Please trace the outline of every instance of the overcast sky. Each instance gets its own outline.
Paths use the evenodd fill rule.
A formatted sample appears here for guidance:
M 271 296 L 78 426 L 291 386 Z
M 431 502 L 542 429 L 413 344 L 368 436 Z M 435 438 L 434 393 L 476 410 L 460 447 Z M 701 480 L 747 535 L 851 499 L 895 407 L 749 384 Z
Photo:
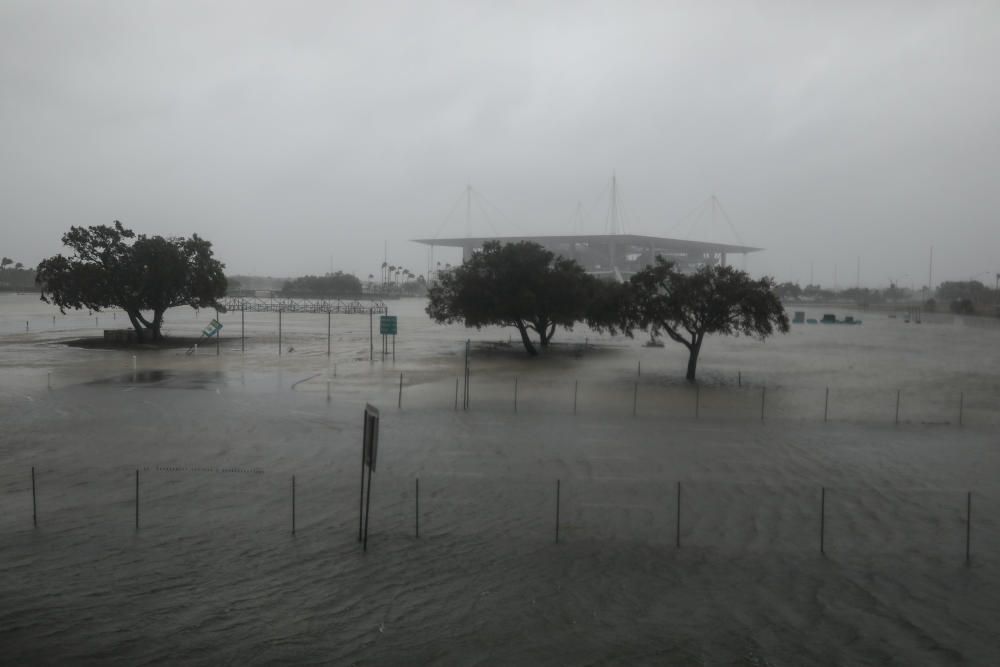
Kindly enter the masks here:
M 926 283 L 930 247 L 934 246 L 934 282 L 975 276 L 991 284 L 1000 266 L 1000 2 L 974 2 L 504 2 L 55 2 L 2 0 L 0 9 L 0 253 L 31 265 L 61 250 L 60 237 L 69 227 L 122 221 L 139 233 L 200 235 L 210 239 L 230 272 L 287 275 L 342 269 L 363 276 L 378 272 L 387 240 L 390 263 L 425 272 L 428 252 L 408 239 L 466 234 L 464 187 L 475 187 L 472 234 L 599 233 L 606 229 L 607 189 L 614 169 L 627 211 L 625 232 L 752 244 L 767 250 L 749 258 L 746 269 L 806 283 L 812 266 L 816 282 L 853 286 L 859 255 L 863 285 Z M 714 194 L 722 202 L 735 233 L 720 215 L 688 216 Z

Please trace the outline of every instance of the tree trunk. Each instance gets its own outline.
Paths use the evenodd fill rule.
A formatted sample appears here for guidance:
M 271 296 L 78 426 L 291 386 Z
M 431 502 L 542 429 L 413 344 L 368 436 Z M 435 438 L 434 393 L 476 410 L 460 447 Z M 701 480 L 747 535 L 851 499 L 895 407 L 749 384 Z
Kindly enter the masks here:
M 155 342 L 161 341 L 163 337 L 161 333 L 161 329 L 163 318 L 163 310 L 156 310 L 154 313 L 154 318 L 151 326 L 152 334 L 152 340 Z
M 526 326 L 522 323 L 519 322 L 515 324 L 521 336 L 522 342 L 527 353 L 531 356 L 537 356 L 538 353 L 533 344 L 528 334 Z
M 135 313 L 131 311 L 125 311 L 136 333 L 136 341 L 139 343 L 143 343 L 145 338 L 145 334 L 141 323 Z
M 689 357 L 686 376 L 687 381 L 691 382 L 695 382 L 697 362 L 700 351 L 700 343 L 689 345 Z

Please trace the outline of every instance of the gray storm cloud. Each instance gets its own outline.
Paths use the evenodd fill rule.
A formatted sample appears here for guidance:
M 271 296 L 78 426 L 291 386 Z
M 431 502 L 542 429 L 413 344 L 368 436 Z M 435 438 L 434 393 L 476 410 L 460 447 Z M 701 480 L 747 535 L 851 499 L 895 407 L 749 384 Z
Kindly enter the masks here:
M 581 226 L 576 214 L 579 201 L 584 231 L 599 232 L 606 226 L 601 198 L 614 169 L 628 207 L 627 231 L 735 242 L 729 225 L 707 218 L 692 226 L 683 217 L 715 193 L 741 238 L 768 251 L 751 257 L 747 269 L 805 282 L 812 266 L 817 282 L 853 285 L 859 256 L 863 284 L 926 283 L 929 248 L 935 247 L 935 282 L 999 271 L 1000 92 L 994 72 L 1000 55 L 1000 6 L 989 2 L 919 3 L 504 3 L 105 3 L 5 2 L 0 8 L 0 212 L 5 254 L 30 264 L 59 250 L 59 236 L 71 225 L 122 221 L 142 233 L 204 234 L 231 271 L 281 275 L 337 269 L 376 274 L 387 241 L 391 261 L 419 272 L 426 268 L 427 252 L 410 238 L 465 233 L 464 210 L 447 217 L 468 182 L 497 206 L 489 218 L 475 210 L 473 233 L 570 233 Z

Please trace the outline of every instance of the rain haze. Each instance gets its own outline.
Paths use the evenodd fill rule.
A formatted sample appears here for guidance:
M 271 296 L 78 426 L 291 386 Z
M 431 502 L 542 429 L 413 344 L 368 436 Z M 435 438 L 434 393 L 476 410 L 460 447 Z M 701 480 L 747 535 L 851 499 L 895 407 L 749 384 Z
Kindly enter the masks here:
M 176 2 L 3 0 L 0 7 L 0 664 L 669 665 L 996 665 L 1000 651 L 1000 254 L 1000 77 L 1000 4 L 993 2 Z
M 806 284 L 812 267 L 816 283 L 854 286 L 860 256 L 862 285 L 885 286 L 893 276 L 918 288 L 927 282 L 929 248 L 935 247 L 935 272 L 943 281 L 997 270 L 999 189 L 991 185 L 1000 169 L 1000 92 L 994 70 L 1000 53 L 1000 8 L 993 2 L 915 3 L 207 3 L 5 2 L 0 10 L 0 123 L 4 132 L 0 210 L 6 244 L 30 265 L 49 255 L 67 226 L 121 220 L 140 233 L 200 234 L 212 240 L 232 273 L 275 275 L 342 270 L 366 277 L 387 259 L 424 273 L 428 254 L 409 238 L 466 235 L 465 215 L 448 213 L 469 183 L 496 205 L 491 218 L 473 210 L 471 233 L 503 235 L 597 233 L 606 230 L 606 186 L 616 170 L 628 208 L 626 232 L 745 243 L 767 250 L 751 257 L 746 269 Z M 733 226 L 688 216 L 713 194 L 724 204 Z

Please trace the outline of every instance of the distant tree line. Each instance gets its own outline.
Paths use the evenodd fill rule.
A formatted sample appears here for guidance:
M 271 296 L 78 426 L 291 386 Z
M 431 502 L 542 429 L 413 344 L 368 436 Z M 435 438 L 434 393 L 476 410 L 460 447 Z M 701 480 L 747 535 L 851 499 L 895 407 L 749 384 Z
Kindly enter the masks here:
M 631 337 L 635 331 L 644 331 L 653 339 L 662 334 L 688 349 L 687 380 L 694 381 L 702 344 L 706 335 L 747 335 L 762 339 L 776 332 L 788 332 L 789 322 L 770 278 L 754 279 L 733 267 L 705 266 L 687 275 L 661 257 L 622 284 L 600 280 L 586 273 L 575 261 L 556 256 L 538 244 L 527 242 L 503 244 L 491 240 L 461 265 L 439 274 L 439 282 L 430 288 L 427 312 L 436 322 L 464 322 L 466 326 L 479 328 L 490 325 L 511 326 L 517 330 L 527 354 L 534 356 L 548 347 L 558 328 L 570 329 L 580 321 L 599 331 L 620 332 Z
M 362 294 L 362 283 L 356 276 L 339 271 L 320 276 L 308 275 L 286 281 L 281 291 L 283 296 L 318 297 L 355 296 Z
M 15 261 L 8 257 L 4 256 L 0 261 L 0 291 L 37 291 L 37 287 L 35 283 L 36 272 L 34 268 L 25 267 L 23 263 Z
M 860 306 L 888 304 L 904 301 L 912 301 L 930 295 L 922 305 L 929 310 L 936 310 L 939 303 L 945 304 L 951 312 L 962 314 L 995 313 L 999 295 L 996 290 L 977 280 L 966 281 L 944 281 L 932 291 L 926 288 L 915 290 L 902 287 L 892 281 L 887 288 L 879 289 L 867 288 L 827 289 L 815 284 L 802 287 L 796 283 L 786 282 L 775 285 L 775 292 L 783 301 L 813 301 L 834 303 L 839 302 L 851 303 Z

